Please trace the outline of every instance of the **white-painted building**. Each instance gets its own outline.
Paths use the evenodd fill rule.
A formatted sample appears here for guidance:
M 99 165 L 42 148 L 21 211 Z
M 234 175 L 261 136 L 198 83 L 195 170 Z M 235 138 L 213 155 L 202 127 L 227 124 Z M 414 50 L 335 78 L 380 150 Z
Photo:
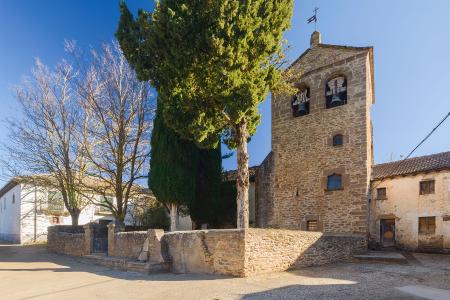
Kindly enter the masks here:
M 27 184 L 21 183 L 17 180 L 13 179 L 6 184 L 0 191 L 0 240 L 9 241 L 15 243 L 25 243 L 33 241 L 45 241 L 47 234 L 47 227 L 58 224 L 67 225 L 71 225 L 71 218 L 64 206 L 61 198 L 58 193 L 45 188 L 32 186 Z M 108 211 L 90 203 L 81 213 L 79 217 L 79 224 L 82 225 L 94 221 L 103 220 L 110 222 L 113 218 Z
M 47 235 L 47 227 L 54 225 L 71 225 L 71 218 L 67 210 L 64 206 L 61 194 L 48 188 L 38 187 L 24 183 L 17 179 L 13 179 L 0 189 L 0 240 L 8 241 L 14 243 L 25 243 L 37 241 L 46 241 Z M 79 219 L 79 225 L 83 225 L 90 222 L 104 222 L 108 223 L 114 219 L 107 209 L 93 203 L 87 205 L 80 214 Z M 125 225 L 138 225 L 133 218 L 133 204 L 129 204 L 128 211 L 125 218 Z M 181 217 L 179 230 L 188 230 L 192 228 L 192 224 L 189 217 Z M 95 196 L 92 202 L 101 201 L 102 196 Z
M 370 239 L 373 244 L 387 247 L 392 246 L 404 249 L 424 251 L 437 251 L 450 252 L 450 151 L 411 159 L 378 165 L 374 166 L 370 207 Z

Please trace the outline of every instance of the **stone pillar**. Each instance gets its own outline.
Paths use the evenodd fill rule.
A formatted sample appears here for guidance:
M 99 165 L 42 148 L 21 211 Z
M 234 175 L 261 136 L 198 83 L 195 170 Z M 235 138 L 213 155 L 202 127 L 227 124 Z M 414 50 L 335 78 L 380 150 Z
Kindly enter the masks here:
M 94 236 L 94 224 L 96 223 L 88 223 L 83 226 L 85 234 L 84 247 L 84 254 L 90 254 L 93 252 Z
M 316 31 L 314 31 L 311 36 L 310 41 L 310 47 L 312 48 L 322 43 L 321 36 L 320 32 Z
M 161 240 L 164 234 L 164 230 L 162 229 L 149 229 L 147 232 L 148 236 L 147 238 L 149 242 L 148 245 L 148 261 L 153 262 L 161 263 L 165 261 L 164 260 L 162 254 L 161 244 Z
M 117 232 L 121 232 L 125 231 L 125 227 L 119 223 L 115 222 L 111 222 L 107 225 L 108 229 L 108 256 L 115 256 L 115 235 Z
M 115 250 L 115 242 L 116 224 L 113 222 L 112 222 L 107 225 L 108 229 L 108 253 L 107 251 L 108 256 L 114 256 Z

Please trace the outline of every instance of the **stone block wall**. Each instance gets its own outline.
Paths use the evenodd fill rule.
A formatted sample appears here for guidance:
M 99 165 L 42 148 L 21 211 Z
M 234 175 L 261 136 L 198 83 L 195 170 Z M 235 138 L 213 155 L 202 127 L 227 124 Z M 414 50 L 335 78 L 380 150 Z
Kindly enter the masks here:
M 137 259 L 147 238 L 147 231 L 136 231 L 132 232 L 118 232 L 114 234 L 114 240 L 111 240 L 111 235 L 108 236 L 108 256 L 120 257 Z
M 244 277 L 264 273 L 281 271 L 309 266 L 316 266 L 341 261 L 351 260 L 353 255 L 366 251 L 367 245 L 365 236 L 341 235 L 328 235 L 318 232 L 309 232 L 294 230 L 266 229 L 249 229 L 243 230 L 232 229 L 228 230 L 209 230 L 166 233 L 162 240 L 166 259 L 172 261 L 172 271 L 179 273 L 211 273 Z
M 85 254 L 85 249 L 84 245 L 85 241 L 85 235 L 84 231 L 83 226 L 77 226 L 57 225 L 48 227 L 47 244 L 47 249 L 52 252 L 69 255 L 76 256 L 81 256 Z
M 162 238 L 165 260 L 171 260 L 172 266 L 172 271 L 178 273 L 213 273 L 236 276 L 245 276 L 245 271 L 243 267 L 245 263 L 245 258 L 244 254 L 245 250 L 245 231 L 236 229 L 226 229 L 224 230 L 205 230 L 176 232 L 166 233 Z
M 262 228 L 271 226 L 271 222 L 273 217 L 273 192 L 272 183 L 274 174 L 273 173 L 273 154 L 271 151 L 268 155 L 257 169 L 255 179 L 255 196 L 256 226 Z
M 250 229 L 246 231 L 245 240 L 245 275 L 248 276 L 291 269 L 297 269 L 302 267 L 317 266 L 338 262 L 351 260 L 354 254 L 363 253 L 367 248 L 366 238 L 362 236 L 329 235 L 318 232 L 272 229 Z

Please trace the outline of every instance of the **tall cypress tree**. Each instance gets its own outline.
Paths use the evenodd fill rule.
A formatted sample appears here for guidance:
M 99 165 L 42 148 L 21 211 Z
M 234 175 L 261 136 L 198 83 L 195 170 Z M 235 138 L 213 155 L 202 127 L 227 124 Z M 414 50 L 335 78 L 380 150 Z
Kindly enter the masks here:
M 197 228 L 203 223 L 216 224 L 217 216 L 220 212 L 220 203 L 221 167 L 221 151 L 219 146 L 215 149 L 199 149 L 194 142 L 183 139 L 172 129 L 166 124 L 163 118 L 162 108 L 160 104 L 162 96 L 159 92 L 156 116 L 152 133 L 151 147 L 151 166 L 149 176 L 149 186 L 158 200 L 163 203 L 171 212 L 171 230 L 175 230 L 178 206 L 187 206 L 192 219 Z M 149 69 L 152 59 L 150 59 L 141 43 L 143 35 L 146 29 L 139 20 L 135 20 L 123 1 L 120 5 L 121 16 L 116 34 L 122 49 L 129 62 L 135 69 L 141 80 L 150 80 Z M 164 82 L 153 82 L 158 92 L 164 89 Z M 141 16 L 146 12 L 140 12 Z
M 217 218 L 221 215 L 222 211 L 219 210 L 221 198 L 220 195 L 221 171 L 221 151 L 219 146 L 217 149 L 198 149 L 198 156 L 196 174 L 196 184 L 195 197 L 189 206 L 189 210 L 196 229 L 200 229 L 202 223 L 207 223 L 211 226 L 218 226 Z
M 178 215 L 178 210 L 180 206 L 186 206 L 193 202 L 195 198 L 195 185 L 196 187 L 195 173 L 198 157 L 198 150 L 194 143 L 180 138 L 179 135 L 165 125 L 163 118 L 163 114 L 159 111 L 161 106 L 158 105 L 152 133 L 151 146 L 151 165 L 149 175 L 149 187 L 160 202 L 164 203 L 170 211 L 171 217 L 171 231 L 176 230 Z
M 226 134 L 226 143 L 237 151 L 237 177 L 236 184 L 237 198 L 237 228 L 247 228 L 249 224 L 249 177 L 247 141 L 255 133 L 260 120 L 258 106 L 266 97 L 271 89 L 286 93 L 280 87 L 282 75 L 280 67 L 284 60 L 282 35 L 289 28 L 294 0 L 254 0 L 250 1 L 234 0 L 207 1 L 171 0 L 160 0 L 152 13 L 142 12 L 138 15 L 139 29 L 133 28 L 140 33 L 139 47 L 145 49 L 146 61 L 145 69 L 148 76 L 156 86 L 164 87 L 157 92 L 165 94 L 162 102 L 164 117 L 168 125 L 183 136 L 206 146 L 217 146 L 219 135 Z

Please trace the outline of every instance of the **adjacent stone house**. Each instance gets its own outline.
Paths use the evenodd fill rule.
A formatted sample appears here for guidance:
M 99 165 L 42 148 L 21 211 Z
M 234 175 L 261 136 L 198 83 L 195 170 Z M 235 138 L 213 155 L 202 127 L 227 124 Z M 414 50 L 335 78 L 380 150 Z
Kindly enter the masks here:
M 426 156 L 413 158 L 402 161 L 387 163 L 374 166 L 373 172 L 372 191 L 370 205 L 370 242 L 375 246 L 382 246 L 386 247 L 393 246 L 404 249 L 424 251 L 450 251 L 450 151 Z

